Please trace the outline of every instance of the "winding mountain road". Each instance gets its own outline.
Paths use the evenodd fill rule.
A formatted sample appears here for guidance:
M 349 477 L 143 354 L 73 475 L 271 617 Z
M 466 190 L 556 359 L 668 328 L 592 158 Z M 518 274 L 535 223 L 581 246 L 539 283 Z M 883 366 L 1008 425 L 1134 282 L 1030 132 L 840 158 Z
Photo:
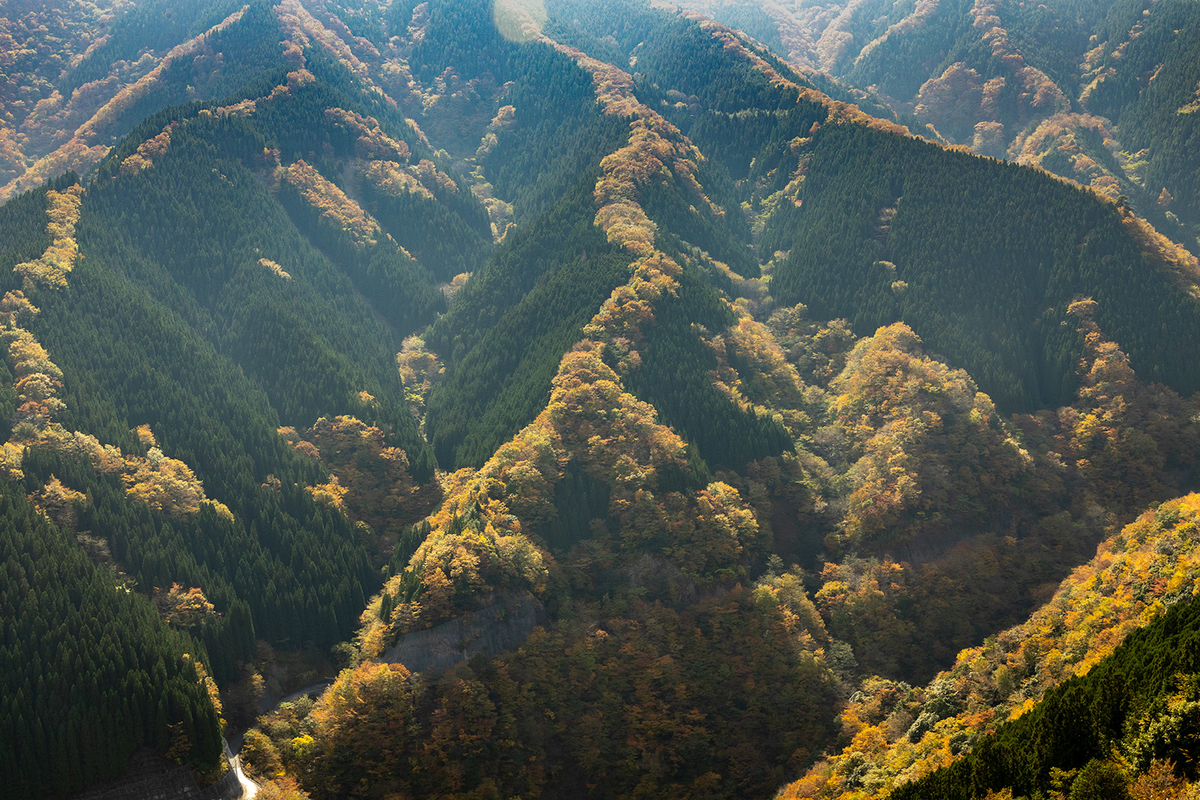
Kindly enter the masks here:
M 228 742 L 223 739 L 224 752 L 226 757 L 229 762 L 231 767 L 235 772 L 242 787 L 242 800 L 252 800 L 257 794 L 259 786 L 247 777 L 240 764 L 240 756 L 234 755 L 231 751 Z

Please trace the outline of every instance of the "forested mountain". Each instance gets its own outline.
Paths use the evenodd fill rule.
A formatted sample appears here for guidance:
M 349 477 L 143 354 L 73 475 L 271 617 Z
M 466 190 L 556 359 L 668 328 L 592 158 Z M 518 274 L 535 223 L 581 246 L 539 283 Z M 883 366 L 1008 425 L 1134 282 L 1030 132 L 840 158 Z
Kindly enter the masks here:
M 1128 757 L 1126 777 L 1131 784 L 1158 759 L 1171 759 L 1194 780 L 1187 764 L 1190 732 L 1162 721 L 1170 693 L 1185 692 L 1194 675 L 1194 630 L 1176 628 L 1178 620 L 1195 614 L 1197 588 L 1195 558 L 1197 499 L 1196 494 L 1160 505 L 1101 544 L 1093 561 L 1077 569 L 1028 621 L 961 652 L 954 665 L 923 688 L 880 678 L 864 682 L 841 715 L 841 738 L 848 746 L 782 792 L 784 797 L 982 797 L 990 791 L 1014 790 L 1018 797 L 1052 789 L 1051 781 L 1066 780 L 1066 794 L 1075 775 L 1052 777 L 1051 770 L 1078 771 L 1093 758 Z M 1066 711 L 1057 705 L 1065 697 L 1088 711 Z M 1118 797 L 1104 793 L 1079 796 Z
M 1200 85 L 1200 11 L 1189 0 L 1049 0 L 1040 4 L 1008 0 L 854 0 L 814 4 L 792 0 L 690 0 L 684 3 L 752 36 L 800 69 L 827 72 L 845 82 L 846 90 L 888 106 L 895 115 L 915 122 L 914 132 L 970 147 L 978 153 L 1038 166 L 1115 198 L 1123 196 L 1164 232 L 1195 253 L 1200 232 L 1196 190 L 1200 130 L 1195 113 Z
M 701 15 L 634 0 L 164 2 L 65 3 L 7 9 L 3 137 L 10 181 L 0 211 L 0 311 L 5 549 L 5 716 L 23 743 L 0 767 L 29 796 L 57 796 L 118 774 L 136 747 L 150 745 L 209 783 L 221 775 L 220 733 L 252 726 L 265 690 L 279 696 L 339 664 L 337 680 L 318 700 L 280 705 L 246 733 L 244 759 L 269 796 L 768 797 L 793 780 L 800 797 L 884 790 L 966 753 L 1018 708 L 1107 656 L 1125 635 L 1191 594 L 1192 497 L 1200 472 L 1200 266 L 1122 200 L 936 141 L 879 80 L 873 95 L 785 63 L 795 45 L 750 5 L 713 10 L 755 31 L 770 50 Z M 411 634 L 463 656 L 449 671 L 413 672 L 397 660 Z M 1122 50 L 1094 97 L 1134 58 L 1163 58 L 1162 75 L 1186 81 L 1186 49 L 1136 49 L 1148 32 Z M 1142 119 L 1159 101 L 1135 86 L 1107 101 Z M 1060 642 L 1044 626 L 1095 629 L 1097 645 Z M 99 714 L 112 729 L 99 750 L 79 738 Z M 538 619 L 505 651 L 518 623 L 501 609 L 520 606 Z M 1049 40 L 1036 52 L 1057 64 L 1075 51 Z M 905 22 L 871 50 L 882 54 L 914 28 Z M 487 625 L 478 648 L 461 635 Z

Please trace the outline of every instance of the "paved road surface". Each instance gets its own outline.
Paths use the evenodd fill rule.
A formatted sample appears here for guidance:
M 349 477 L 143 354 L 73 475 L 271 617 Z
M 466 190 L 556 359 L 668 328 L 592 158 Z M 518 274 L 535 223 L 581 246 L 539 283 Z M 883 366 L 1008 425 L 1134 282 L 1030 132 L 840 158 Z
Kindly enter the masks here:
M 243 788 L 242 800 L 251 800 L 256 796 L 259 786 L 247 777 L 241 767 L 240 756 L 234 755 L 229 741 L 224 741 L 225 754 L 236 773 Z M 282 703 L 295 701 L 301 697 L 322 692 L 333 683 L 333 679 L 326 679 L 302 688 L 283 697 L 270 709 L 266 713 L 273 711 Z M 240 752 L 243 736 L 240 734 L 234 738 L 232 745 L 236 750 Z
M 256 796 L 259 786 L 248 778 L 242 769 L 239 756 L 235 756 L 230 750 L 228 742 L 223 742 L 225 755 L 229 761 L 231 766 L 234 770 L 242 787 L 242 800 L 251 800 Z

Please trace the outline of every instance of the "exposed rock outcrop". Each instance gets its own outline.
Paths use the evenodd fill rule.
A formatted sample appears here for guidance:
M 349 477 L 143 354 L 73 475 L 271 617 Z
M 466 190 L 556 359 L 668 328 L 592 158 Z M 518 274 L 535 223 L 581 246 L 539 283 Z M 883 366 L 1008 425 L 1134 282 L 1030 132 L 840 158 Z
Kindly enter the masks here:
M 520 645 L 546 617 L 544 606 L 528 592 L 497 594 L 489 605 L 426 630 L 416 631 L 402 636 L 396 644 L 386 651 L 380 660 L 386 663 L 401 663 L 412 672 L 443 671 L 478 654 L 490 658 Z

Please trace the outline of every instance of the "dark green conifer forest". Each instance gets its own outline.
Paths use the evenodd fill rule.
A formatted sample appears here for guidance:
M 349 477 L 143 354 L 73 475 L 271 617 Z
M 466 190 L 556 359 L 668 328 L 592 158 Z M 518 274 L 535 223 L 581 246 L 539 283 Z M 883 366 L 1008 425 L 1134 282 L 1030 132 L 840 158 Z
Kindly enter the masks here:
M 1185 797 L 1195 775 L 1196 488 L 1200 487 L 1200 292 L 1195 125 L 1198 13 L 1191 2 L 834 2 L 823 12 L 743 0 L 671 8 L 642 0 L 295 0 L 247 2 L 56 0 L 0 9 L 0 786 L 20 797 L 65 798 L 123 775 L 135 751 L 148 746 L 210 787 L 228 774 L 222 741 L 242 741 L 241 766 L 265 798 L 484 797 Z M 316 686 L 315 696 L 279 704 L 290 691 Z

